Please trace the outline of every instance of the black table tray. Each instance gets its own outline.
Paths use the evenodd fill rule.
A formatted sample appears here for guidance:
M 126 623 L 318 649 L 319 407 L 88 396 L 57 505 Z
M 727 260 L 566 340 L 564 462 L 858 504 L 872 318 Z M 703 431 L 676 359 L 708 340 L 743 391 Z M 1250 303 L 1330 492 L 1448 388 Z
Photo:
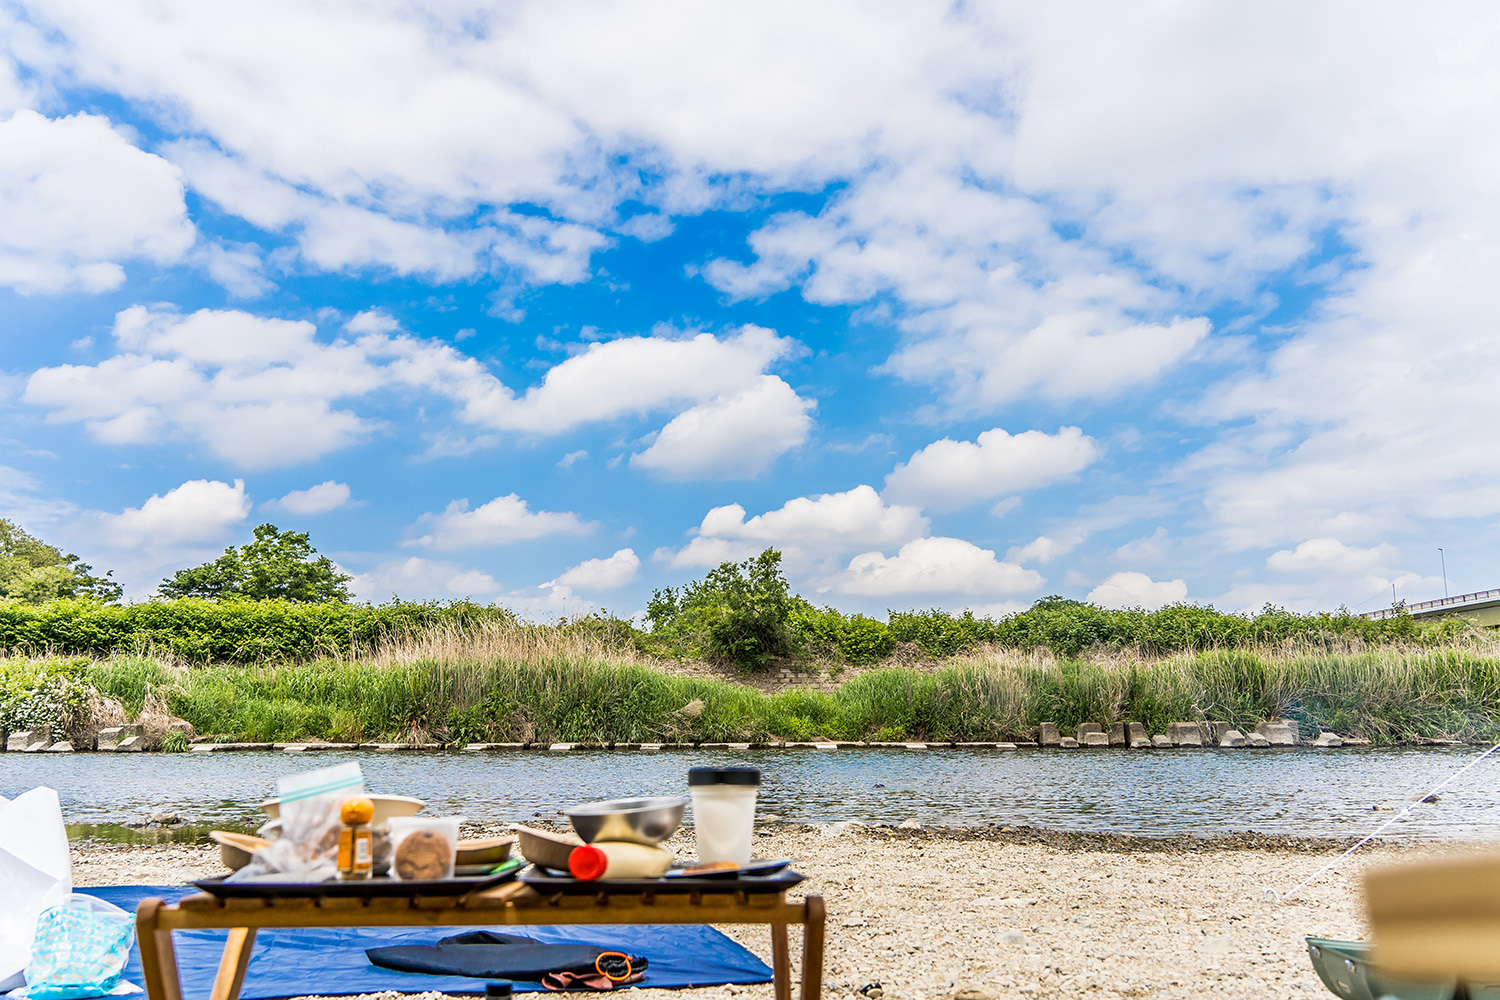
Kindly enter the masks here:
M 360 898 L 424 896 L 458 896 L 482 887 L 488 888 L 501 885 L 516 878 L 516 871 L 501 874 L 429 880 L 402 880 L 380 877 L 365 880 L 310 882 L 225 882 L 226 876 L 194 881 L 192 885 L 219 898 L 257 898 L 261 899 L 354 897 Z
M 540 892 L 570 895 L 593 895 L 601 892 L 616 893 L 654 893 L 660 895 L 706 894 L 743 892 L 751 894 L 780 893 L 805 881 L 805 876 L 787 867 L 768 875 L 741 875 L 732 879 L 721 876 L 588 880 L 579 880 L 570 875 L 533 865 L 521 871 L 518 880 Z

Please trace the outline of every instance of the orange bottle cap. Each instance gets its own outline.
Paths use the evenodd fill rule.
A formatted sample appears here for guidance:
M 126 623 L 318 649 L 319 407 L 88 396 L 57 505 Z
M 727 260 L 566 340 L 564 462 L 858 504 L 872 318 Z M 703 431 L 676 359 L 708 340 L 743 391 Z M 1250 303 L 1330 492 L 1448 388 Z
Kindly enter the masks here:
M 569 869 L 575 878 L 586 881 L 600 879 L 607 869 L 609 860 L 607 854 L 600 848 L 591 844 L 585 844 L 573 849 L 569 857 Z

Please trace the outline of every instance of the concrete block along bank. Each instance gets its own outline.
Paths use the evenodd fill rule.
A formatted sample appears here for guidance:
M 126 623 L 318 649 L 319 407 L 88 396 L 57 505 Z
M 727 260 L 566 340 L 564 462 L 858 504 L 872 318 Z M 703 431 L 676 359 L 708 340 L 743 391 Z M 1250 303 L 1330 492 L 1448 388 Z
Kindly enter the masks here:
M 1280 720 L 1259 723 L 1252 731 L 1242 732 L 1226 722 L 1202 721 L 1169 724 L 1166 734 L 1149 734 L 1141 722 L 1115 722 L 1108 729 L 1097 723 L 1083 723 L 1067 736 L 1054 723 L 1043 723 L 1030 731 L 1031 741 L 1005 742 L 875 742 L 853 741 L 821 742 L 645 743 L 468 743 L 461 748 L 468 751 L 544 750 L 556 752 L 605 749 L 618 750 L 667 751 L 678 749 L 801 749 L 832 750 L 866 747 L 910 749 L 915 750 L 951 748 L 994 749 L 1105 749 L 1138 750 L 1189 748 L 1256 748 L 1305 747 L 1328 748 L 1370 746 L 1370 740 L 1324 732 L 1311 740 L 1301 739 L 1296 721 Z M 93 745 L 78 745 L 66 739 L 54 741 L 50 726 L 7 733 L 3 745 L 6 752 L 137 752 L 160 749 L 160 743 L 150 745 L 143 727 L 137 724 L 100 729 Z M 356 750 L 381 751 L 460 749 L 456 746 L 436 743 L 337 743 L 318 741 L 294 743 L 213 743 L 197 737 L 188 748 L 191 752 Z M 171 727 L 193 736 L 186 723 L 177 722 Z

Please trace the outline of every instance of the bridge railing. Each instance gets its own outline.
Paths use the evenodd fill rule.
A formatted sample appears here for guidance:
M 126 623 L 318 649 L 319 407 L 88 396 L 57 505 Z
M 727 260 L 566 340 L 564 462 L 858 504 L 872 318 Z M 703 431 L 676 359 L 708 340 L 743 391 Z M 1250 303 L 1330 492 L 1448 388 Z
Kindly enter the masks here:
M 1491 600 L 1500 600 L 1500 588 L 1406 605 L 1402 608 L 1389 608 L 1365 613 L 1359 616 L 1368 619 L 1377 620 L 1396 616 L 1403 612 L 1413 614 L 1448 607 L 1454 607 Z

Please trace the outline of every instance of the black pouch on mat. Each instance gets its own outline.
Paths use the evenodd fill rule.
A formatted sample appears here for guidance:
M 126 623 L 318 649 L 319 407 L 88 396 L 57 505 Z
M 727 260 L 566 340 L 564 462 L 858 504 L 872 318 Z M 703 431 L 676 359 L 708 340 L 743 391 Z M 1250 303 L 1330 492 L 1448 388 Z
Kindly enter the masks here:
M 522 936 L 483 931 L 471 931 L 445 938 L 431 946 L 400 946 L 366 950 L 371 964 L 401 972 L 456 976 L 479 979 L 510 979 L 539 982 L 549 973 L 563 972 L 597 974 L 596 964 L 602 954 L 618 954 L 591 945 L 577 944 L 547 944 Z M 644 971 L 648 963 L 644 957 L 630 956 L 630 965 L 634 972 Z

